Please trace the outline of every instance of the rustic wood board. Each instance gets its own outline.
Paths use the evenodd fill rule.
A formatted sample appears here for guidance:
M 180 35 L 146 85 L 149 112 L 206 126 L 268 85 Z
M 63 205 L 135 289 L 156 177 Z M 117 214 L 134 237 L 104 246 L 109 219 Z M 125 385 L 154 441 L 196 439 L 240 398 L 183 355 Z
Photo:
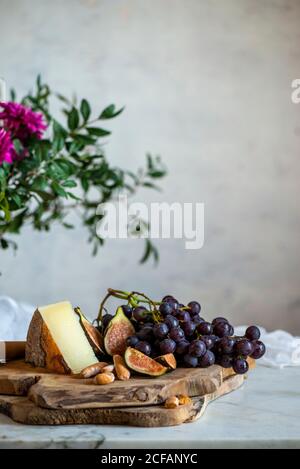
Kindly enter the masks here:
M 80 380 L 70 375 L 59 375 L 48 372 L 44 369 L 34 368 L 20 360 L 0 366 L 0 394 L 28 396 L 30 400 L 40 407 L 52 409 L 84 409 L 110 407 L 127 407 L 162 404 L 169 396 L 184 394 L 193 397 L 216 393 L 225 378 L 233 374 L 232 370 L 225 370 L 218 366 L 213 366 L 206 369 L 194 369 L 178 368 L 172 372 L 157 378 L 147 378 L 140 376 L 133 377 L 128 381 L 116 381 L 110 385 L 102 386 L 92 384 L 92 380 Z
M 191 404 L 180 406 L 175 409 L 166 409 L 161 405 L 153 406 L 116 408 L 78 409 L 63 409 L 57 410 L 42 408 L 37 406 L 26 397 L 6 396 L 0 395 L 0 412 L 10 417 L 15 421 L 23 424 L 36 425 L 67 425 L 74 424 L 125 425 L 147 427 L 154 427 L 173 426 L 194 421 L 202 416 L 209 402 L 213 401 L 217 398 L 237 389 L 243 384 L 244 380 L 243 376 L 234 375 L 224 380 L 220 387 L 213 393 L 200 397 L 194 397 Z

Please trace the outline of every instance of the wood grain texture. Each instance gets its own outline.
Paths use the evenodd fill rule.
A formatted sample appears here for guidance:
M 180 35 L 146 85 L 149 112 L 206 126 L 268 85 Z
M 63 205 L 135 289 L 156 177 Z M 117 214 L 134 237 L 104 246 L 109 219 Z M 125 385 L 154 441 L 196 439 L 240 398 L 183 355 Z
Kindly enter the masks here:
M 127 381 L 117 381 L 105 386 L 94 385 L 92 379 L 85 380 L 77 378 L 71 375 L 63 375 L 55 374 L 40 368 L 34 368 L 22 361 L 16 361 L 0 366 L 0 394 L 21 395 L 28 395 L 29 399 L 40 407 L 52 409 L 75 409 L 125 407 L 157 405 L 163 403 L 168 397 L 180 394 L 184 394 L 193 397 L 216 393 L 224 380 L 234 374 L 232 370 L 224 370 L 217 365 L 206 369 L 194 369 L 178 368 L 172 372 L 157 378 L 136 376 Z
M 241 386 L 244 381 L 244 377 L 235 375 L 227 378 L 215 392 L 201 397 L 194 397 L 191 404 L 180 406 L 175 409 L 165 409 L 162 405 L 139 407 L 84 409 L 63 409 L 57 410 L 41 408 L 36 405 L 26 397 L 6 396 L 0 396 L 0 412 L 8 416 L 17 422 L 32 425 L 65 425 L 78 424 L 125 425 L 145 427 L 154 427 L 173 426 L 194 421 L 202 416 L 208 404 L 215 399 L 235 390 Z

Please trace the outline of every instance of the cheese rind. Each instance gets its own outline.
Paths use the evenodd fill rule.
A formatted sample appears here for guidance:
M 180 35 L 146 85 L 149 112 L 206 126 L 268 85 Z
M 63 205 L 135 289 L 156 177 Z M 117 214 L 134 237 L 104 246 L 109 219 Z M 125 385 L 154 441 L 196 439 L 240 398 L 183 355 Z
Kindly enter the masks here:
M 40 307 L 35 311 L 28 331 L 26 349 L 25 360 L 35 366 L 44 367 L 57 373 L 78 373 L 84 368 L 98 361 L 88 341 L 82 328 L 79 323 L 78 318 L 69 302 L 62 302 L 56 304 Z

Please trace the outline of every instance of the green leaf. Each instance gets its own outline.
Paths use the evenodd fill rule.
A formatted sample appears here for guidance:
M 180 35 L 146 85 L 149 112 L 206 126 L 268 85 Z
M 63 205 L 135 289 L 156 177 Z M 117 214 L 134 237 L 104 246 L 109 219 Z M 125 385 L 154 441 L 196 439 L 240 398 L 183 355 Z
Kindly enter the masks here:
M 41 175 L 37 177 L 36 177 L 33 182 L 31 186 L 31 189 L 35 191 L 44 191 L 46 190 L 48 186 L 47 179 L 45 176 Z
M 22 201 L 19 195 L 15 193 L 10 195 L 12 196 L 11 197 L 12 199 L 19 208 L 22 206 Z
M 92 135 L 99 137 L 102 137 L 107 136 L 111 134 L 111 132 L 102 128 L 92 127 L 88 127 L 86 128 L 89 134 Z
M 104 120 L 106 119 L 110 119 L 115 117 L 122 113 L 125 107 L 120 108 L 122 109 L 116 110 L 116 106 L 112 104 L 104 109 L 100 115 L 99 118 Z
M 161 188 L 158 186 L 150 182 L 147 181 L 142 184 L 145 187 L 153 189 L 159 191 L 161 191 Z
M 91 114 L 91 108 L 89 103 L 86 99 L 82 99 L 80 107 L 80 111 L 82 116 L 84 120 L 84 122 L 87 122 Z
M 80 144 L 84 145 L 84 146 L 88 145 L 92 145 L 95 144 L 95 138 L 92 137 L 84 134 L 76 134 L 78 135 L 74 136 L 74 140 Z
M 141 264 L 145 263 L 150 257 L 151 256 L 153 256 L 155 264 L 157 264 L 157 263 L 159 259 L 157 248 L 153 245 L 149 239 L 146 239 L 145 242 L 145 250 L 143 255 L 140 261 Z
M 74 106 L 71 111 L 68 114 L 68 126 L 71 131 L 73 131 L 78 128 L 79 124 L 79 114 L 76 108 Z
M 85 192 L 87 192 L 89 188 L 89 183 L 88 179 L 84 176 L 81 179 L 81 184 L 84 191 Z
M 76 181 L 72 180 L 67 180 L 63 182 L 62 186 L 68 188 L 72 188 L 77 187 L 77 185 Z
M 55 193 L 60 196 L 63 197 L 67 198 L 68 196 L 67 192 L 62 188 L 63 187 L 56 182 L 54 180 L 51 185 L 52 188 Z

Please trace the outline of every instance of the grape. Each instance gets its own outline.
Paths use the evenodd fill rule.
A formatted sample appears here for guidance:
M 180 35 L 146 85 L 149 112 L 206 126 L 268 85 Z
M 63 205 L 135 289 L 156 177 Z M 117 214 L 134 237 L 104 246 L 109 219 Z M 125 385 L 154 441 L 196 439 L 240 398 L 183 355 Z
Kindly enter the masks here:
M 197 367 L 198 365 L 198 361 L 197 357 L 193 356 L 189 354 L 185 354 L 183 359 L 186 366 L 187 365 L 189 367 Z
M 136 350 L 138 350 L 146 355 L 150 356 L 150 355 L 152 351 L 151 345 L 148 342 L 144 341 L 139 341 L 135 347 Z
M 235 358 L 233 361 L 232 366 L 236 374 L 243 374 L 247 372 L 249 368 L 249 366 L 246 360 L 242 358 Z
M 176 313 L 176 317 L 181 321 L 186 322 L 191 320 L 191 317 L 188 311 L 184 310 L 178 310 Z
M 171 315 L 169 315 L 165 318 L 165 322 L 170 329 L 175 328 L 179 326 L 179 320 L 175 317 Z
M 214 326 L 213 330 L 214 334 L 221 338 L 225 336 L 228 336 L 230 332 L 230 325 L 226 322 L 217 322 Z
M 203 341 L 205 343 L 207 350 L 208 350 L 212 349 L 214 345 L 214 341 L 212 337 L 213 336 L 204 335 L 200 337 L 199 340 Z
M 177 311 L 179 307 L 178 302 L 177 300 L 173 298 L 173 299 L 168 300 L 167 303 L 171 306 L 173 311 Z
M 251 342 L 247 339 L 242 339 L 236 343 L 235 346 L 235 352 L 237 355 L 241 355 L 245 357 L 246 357 L 252 354 L 254 348 Z
M 245 335 L 246 338 L 250 340 L 258 340 L 260 337 L 260 331 L 258 327 L 256 326 L 251 326 L 247 328 Z
M 192 341 L 189 347 L 189 354 L 196 357 L 200 357 L 204 355 L 206 351 L 206 347 L 203 341 L 197 339 L 193 341 Z
M 185 305 L 181 303 L 178 304 L 178 309 L 181 309 L 185 307 Z
M 215 356 L 213 352 L 209 350 L 207 350 L 203 356 L 199 359 L 199 366 L 202 368 L 206 368 L 211 366 L 214 365 L 215 361 Z
M 181 341 L 184 337 L 184 331 L 179 327 L 175 328 L 172 328 L 169 333 L 169 337 L 174 341 L 177 342 Z
M 175 298 L 171 295 L 166 295 L 162 300 L 162 302 L 166 302 L 175 300 Z
M 195 331 L 196 327 L 196 325 L 195 323 L 191 321 L 186 321 L 188 322 L 183 322 L 181 325 L 182 328 L 186 337 L 188 337 L 192 336 Z
M 139 342 L 139 338 L 137 336 L 133 335 L 134 336 L 129 336 L 126 340 L 126 342 L 127 346 L 131 347 L 135 347 L 138 343 Z
M 228 323 L 228 320 L 226 318 L 220 317 L 215 318 L 212 322 L 212 325 L 216 325 L 217 323 L 222 322 Z
M 149 313 L 149 312 L 146 308 L 142 306 L 137 306 L 139 307 L 134 308 L 133 313 L 133 317 L 136 321 L 140 322 L 145 320 Z
M 165 338 L 169 331 L 169 328 L 167 324 L 165 323 L 158 323 L 154 326 L 153 331 L 153 332 L 156 338 L 162 339 Z
M 234 334 L 234 328 L 231 324 L 230 327 L 229 332 L 229 336 L 233 336 Z
M 164 317 L 171 314 L 173 312 L 173 308 L 170 302 L 164 302 L 160 304 L 159 309 L 159 310 Z
M 210 335 L 212 332 L 212 325 L 208 322 L 201 322 L 197 327 L 197 331 L 202 335 Z
M 201 323 L 206 321 L 201 317 L 197 315 L 196 315 L 192 317 L 193 322 L 197 325 L 196 326 Z
M 230 368 L 232 367 L 232 363 L 233 359 L 230 355 L 222 355 L 218 357 L 216 361 L 218 365 L 219 365 L 224 368 Z
M 131 319 L 132 315 L 132 307 L 129 305 L 123 305 L 121 306 L 124 313 L 128 319 Z
M 265 354 L 266 350 L 264 343 L 258 340 L 254 340 L 252 343 L 253 349 L 251 356 L 251 357 L 255 359 L 259 359 Z
M 113 318 L 113 315 L 109 314 L 105 314 L 107 315 L 104 315 L 102 319 L 102 323 L 103 329 L 106 329 L 108 325 Z
M 214 346 L 219 342 L 220 338 L 217 336 L 213 334 L 209 336 L 212 341 L 213 341 Z
M 176 342 L 173 340 L 169 338 L 167 338 L 160 342 L 160 350 L 162 354 L 174 353 L 176 346 Z
M 201 305 L 196 301 L 192 301 L 188 303 L 188 305 L 190 312 L 193 315 L 191 316 L 198 315 L 200 313 L 201 309 Z
M 176 344 L 176 354 L 181 355 L 187 354 L 190 343 L 186 340 L 184 339 L 180 341 Z
M 219 354 L 231 354 L 233 351 L 235 345 L 235 341 L 233 338 L 229 337 L 223 337 L 223 338 L 219 340 L 216 346 L 216 349 Z
M 145 326 L 144 326 L 136 334 L 140 341 L 152 342 L 153 338 L 153 327 Z

